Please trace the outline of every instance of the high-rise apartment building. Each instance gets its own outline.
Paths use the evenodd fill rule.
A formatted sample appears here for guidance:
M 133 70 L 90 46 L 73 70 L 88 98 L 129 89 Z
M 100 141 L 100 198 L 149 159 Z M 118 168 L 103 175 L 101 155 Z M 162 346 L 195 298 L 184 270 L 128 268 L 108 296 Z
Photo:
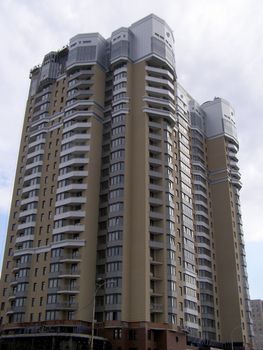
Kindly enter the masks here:
M 93 300 L 96 295 L 95 318 L 113 344 L 113 349 L 170 349 L 173 343 L 181 344 L 180 335 L 188 334 L 188 341 L 199 339 L 215 342 L 233 342 L 248 346 L 251 341 L 251 322 L 239 193 L 241 187 L 237 156 L 238 148 L 234 111 L 228 102 L 220 98 L 199 105 L 178 82 L 175 68 L 174 37 L 171 29 L 164 21 L 154 15 L 150 15 L 127 28 L 123 27 L 113 32 L 108 41 L 97 33 L 76 35 L 63 50 L 48 53 L 40 66 L 35 67 L 30 74 L 31 82 L 21 142 L 0 287 L 1 299 L 1 322 L 6 333 L 15 327 L 21 331 L 25 325 L 49 324 L 64 325 L 80 325 L 93 320 Z M 161 337 L 161 329 L 167 335 Z
M 256 300 L 251 300 L 252 314 L 253 325 L 254 335 L 254 349 L 257 350 L 262 350 L 263 348 L 263 301 L 258 299 Z

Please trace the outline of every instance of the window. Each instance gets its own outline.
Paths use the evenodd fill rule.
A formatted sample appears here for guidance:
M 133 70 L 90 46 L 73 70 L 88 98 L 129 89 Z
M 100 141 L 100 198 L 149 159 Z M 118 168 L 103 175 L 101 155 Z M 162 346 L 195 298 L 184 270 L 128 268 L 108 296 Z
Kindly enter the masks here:
M 50 288 L 57 288 L 58 286 L 58 281 L 60 280 L 56 279 L 49 279 L 48 286 Z
M 121 294 L 108 294 L 107 296 L 106 294 L 105 303 L 106 305 L 117 304 L 121 304 Z
M 168 287 L 170 291 L 176 291 L 176 285 L 175 281 L 173 281 L 169 280 L 168 283 Z
M 123 217 L 119 216 L 111 218 L 108 221 L 108 225 L 109 227 L 122 226 L 123 224 Z
M 121 256 L 122 254 L 122 248 L 121 246 L 117 246 L 115 247 L 111 247 L 107 249 L 107 257 Z
M 119 311 L 108 311 L 105 316 L 107 321 L 116 320 L 120 320 L 121 314 L 121 312 Z
M 112 278 L 108 278 L 106 281 L 106 285 L 107 289 L 116 288 L 120 288 L 122 285 L 122 279 L 119 277 L 116 277 Z
M 111 153 L 111 160 L 122 158 L 124 157 L 125 153 L 125 152 L 122 148 L 121 150 L 115 151 Z
M 124 137 L 120 137 L 115 139 L 111 142 L 111 147 L 114 148 L 125 145 L 125 139 Z
M 54 264 L 50 264 L 50 272 L 59 272 L 60 268 L 60 264 L 58 263 L 52 263 Z
M 112 213 L 110 212 L 115 212 L 122 211 L 123 209 L 123 202 L 116 202 L 118 203 L 111 204 L 109 207 L 109 212 Z
M 117 328 L 113 330 L 113 339 L 121 339 L 122 337 L 122 329 Z
M 110 168 L 110 171 L 111 173 L 124 170 L 124 164 L 126 163 L 122 162 L 118 162 L 113 164 L 112 164 Z
M 129 340 L 136 340 L 136 330 L 134 329 L 130 329 L 129 332 Z
M 106 268 L 108 273 L 109 272 L 121 271 L 122 265 L 123 264 L 119 261 L 115 262 L 113 262 L 107 263 Z
M 47 321 L 51 320 L 55 320 L 56 318 L 56 311 L 47 311 L 46 314 L 46 319 Z
M 47 304 L 56 304 L 57 302 L 57 294 L 49 294 L 47 297 Z
M 112 129 L 112 136 L 114 136 L 125 133 L 125 126 L 121 125 L 123 126 L 119 126 L 117 127 Z
M 117 189 L 115 190 L 111 190 L 109 193 L 109 199 L 114 199 L 118 198 L 123 197 L 123 189 Z
M 116 124 L 124 121 L 125 119 L 125 115 L 121 114 L 119 115 L 118 115 L 112 118 L 112 124 Z M 118 96 L 117 94 L 116 97 Z
M 110 232 L 108 234 L 108 239 L 109 243 L 111 241 L 117 241 L 122 239 L 122 231 L 118 230 L 120 231 L 116 231 Z

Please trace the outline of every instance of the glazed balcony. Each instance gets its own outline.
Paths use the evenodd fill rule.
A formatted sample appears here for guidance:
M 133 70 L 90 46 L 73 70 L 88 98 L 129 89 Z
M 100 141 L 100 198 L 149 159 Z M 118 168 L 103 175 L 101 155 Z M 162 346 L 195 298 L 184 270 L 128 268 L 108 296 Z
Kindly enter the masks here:
M 89 158 L 87 157 L 79 157 L 77 154 L 76 156 L 72 156 L 70 159 L 60 163 L 59 168 L 60 169 L 69 166 L 85 165 L 89 163 Z
M 84 218 L 86 213 L 85 211 L 77 210 L 70 210 L 59 214 L 57 214 L 54 216 L 54 220 L 68 219 L 77 218 Z
M 78 179 L 88 176 L 88 171 L 84 170 L 72 170 L 65 174 L 61 175 L 59 175 L 57 180 L 59 181 L 71 178 L 74 179 Z
M 35 236 L 33 235 L 23 235 L 25 236 L 20 236 L 16 238 L 15 243 L 18 244 L 22 243 L 26 241 L 33 241 Z
M 77 192 L 88 189 L 87 188 L 87 184 L 83 184 L 74 183 L 70 184 L 57 188 L 57 194 L 65 192 Z
M 150 305 L 150 309 L 151 313 L 163 313 L 163 305 L 158 303 L 154 303 Z
M 28 197 L 24 199 L 23 198 L 20 203 L 21 207 L 22 205 L 26 205 L 30 203 L 37 202 L 39 201 L 39 197 L 38 196 L 34 196 L 32 197 Z
M 35 184 L 30 186 L 24 187 L 22 189 L 22 195 L 28 192 L 35 190 L 39 190 L 40 188 L 40 184 Z
M 77 156 L 78 153 L 88 152 L 90 150 L 90 146 L 88 145 L 75 145 L 73 144 L 72 146 L 62 151 L 61 150 L 60 156 L 64 156 L 68 154 L 72 154 L 76 156 Z
M 26 222 L 18 224 L 17 229 L 18 231 L 23 230 L 30 227 L 35 227 L 36 223 L 36 221 L 29 221 L 31 222 Z
M 40 178 L 42 174 L 41 172 L 36 172 L 38 173 L 33 173 L 24 177 L 24 182 L 26 182 L 36 178 Z
M 146 71 L 153 73 L 156 75 L 160 76 L 161 77 L 165 76 L 171 80 L 171 82 L 173 82 L 175 78 L 171 72 L 169 70 L 161 68 L 155 67 L 148 65 L 146 67 Z
M 150 85 L 146 86 L 145 90 L 153 96 L 159 98 L 168 98 L 174 101 L 174 96 L 168 89 L 164 89 L 164 88 L 149 86 Z
M 64 138 L 61 143 L 62 145 L 69 142 L 80 141 L 85 141 L 90 139 L 90 134 L 88 133 L 75 133 L 75 134 L 67 138 Z M 73 125 L 75 125 L 74 123 Z
M 37 214 L 37 209 L 35 208 L 33 209 L 31 209 L 20 211 L 19 216 L 19 218 L 23 218 L 23 217 L 35 214 Z
M 91 122 L 85 122 L 77 121 L 79 122 L 75 122 L 68 126 L 65 126 L 63 129 L 63 133 L 65 133 L 69 131 L 76 130 L 85 130 L 91 127 Z
M 26 311 L 26 307 L 25 305 L 23 306 L 14 306 L 7 309 L 7 315 L 10 315 L 14 313 L 24 313 Z
M 77 310 L 78 308 L 78 303 L 61 302 L 57 302 L 53 304 L 46 304 L 46 309 L 49 310 Z
M 94 70 L 92 69 L 86 69 L 83 67 L 84 68 L 73 73 L 70 73 L 69 76 L 69 83 L 74 79 L 81 79 L 79 80 L 89 78 L 94 74 Z
M 35 161 L 26 165 L 25 168 L 25 170 L 29 170 L 35 167 L 42 166 L 43 164 L 43 160 L 37 160 L 39 161 Z
M 83 204 L 87 202 L 86 197 L 74 196 L 70 196 L 66 198 L 58 201 L 56 201 L 55 206 L 58 207 L 63 205 L 76 204 Z

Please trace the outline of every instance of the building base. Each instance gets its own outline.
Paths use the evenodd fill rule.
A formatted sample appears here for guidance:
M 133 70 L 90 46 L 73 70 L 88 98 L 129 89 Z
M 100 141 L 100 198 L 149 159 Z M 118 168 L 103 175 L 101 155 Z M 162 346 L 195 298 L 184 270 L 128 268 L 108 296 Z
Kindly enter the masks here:
M 95 325 L 93 350 L 191 350 L 202 350 L 217 349 L 232 350 L 232 344 L 203 340 L 189 336 L 185 330 L 181 330 L 176 326 L 169 324 L 164 324 L 145 322 L 131 322 L 109 321 L 110 322 L 96 323 Z M 92 336 L 91 334 L 92 324 L 88 322 L 76 321 L 47 321 L 42 322 L 2 325 L 0 329 L 0 350 L 88 350 L 91 348 Z M 235 350 L 246 350 L 241 342 L 233 344 Z

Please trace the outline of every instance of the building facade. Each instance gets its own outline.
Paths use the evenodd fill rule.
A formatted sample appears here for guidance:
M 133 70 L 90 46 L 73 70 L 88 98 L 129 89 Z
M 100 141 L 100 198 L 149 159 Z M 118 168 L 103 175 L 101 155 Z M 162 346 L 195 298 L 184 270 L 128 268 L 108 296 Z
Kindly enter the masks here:
M 253 325 L 254 335 L 254 349 L 257 350 L 262 350 L 263 348 L 263 301 L 261 300 L 251 300 L 252 314 Z
M 199 105 L 178 82 L 175 68 L 174 39 L 172 31 L 166 23 L 155 15 L 151 15 L 126 28 L 117 29 L 107 41 L 97 33 L 76 35 L 63 50 L 48 53 L 40 66 L 33 68 L 30 75 L 31 82 L 20 148 L 1 279 L 1 323 L 6 329 L 14 324 L 48 322 L 92 322 L 95 295 L 95 318 L 106 330 L 113 329 L 113 345 L 121 341 L 125 329 L 130 329 L 129 340 L 136 341 L 136 329 L 141 327 L 148 334 L 144 343 L 146 349 L 155 347 L 150 330 L 163 329 L 172 333 L 179 344 L 184 336 L 215 342 L 229 342 L 234 341 L 248 347 L 251 342 L 251 318 L 239 197 L 241 187 L 237 156 L 238 148 L 234 111 L 228 102 L 220 98 Z

